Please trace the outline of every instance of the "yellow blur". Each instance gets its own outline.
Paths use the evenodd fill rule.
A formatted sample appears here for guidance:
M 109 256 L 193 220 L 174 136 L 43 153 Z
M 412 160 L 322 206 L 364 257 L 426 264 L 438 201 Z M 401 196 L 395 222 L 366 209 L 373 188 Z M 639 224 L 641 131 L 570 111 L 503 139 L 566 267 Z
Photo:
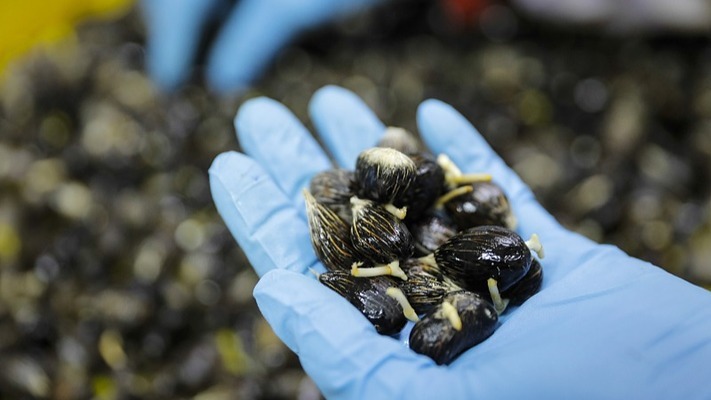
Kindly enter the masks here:
M 0 76 L 12 60 L 22 55 L 38 44 L 50 44 L 73 34 L 75 24 L 89 17 L 109 18 L 118 16 L 127 11 L 134 0 L 0 0 Z

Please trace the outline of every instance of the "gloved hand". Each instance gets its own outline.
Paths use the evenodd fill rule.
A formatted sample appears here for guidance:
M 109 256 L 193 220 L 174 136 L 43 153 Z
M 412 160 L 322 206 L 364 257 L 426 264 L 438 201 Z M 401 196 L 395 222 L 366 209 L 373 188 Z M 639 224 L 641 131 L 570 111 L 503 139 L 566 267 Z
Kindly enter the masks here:
M 561 227 L 537 202 L 529 189 L 498 157 L 474 128 L 453 108 L 437 100 L 424 101 L 416 114 L 420 133 L 433 153 L 446 153 L 465 171 L 488 171 L 507 192 L 519 223 L 519 233 L 526 237 L 536 232 L 546 248 L 542 291 L 503 317 L 499 328 L 488 339 L 461 355 L 450 366 L 438 366 L 427 357 L 414 353 L 395 338 L 379 335 L 368 321 L 344 299 L 318 282 L 307 270 L 321 267 L 311 247 L 301 191 L 313 174 L 331 166 L 328 157 L 304 127 L 284 106 L 270 99 L 260 98 L 245 102 L 235 119 L 240 144 L 249 156 L 230 151 L 217 157 L 210 170 L 211 190 L 219 212 L 261 278 L 254 291 L 259 308 L 278 336 L 298 355 L 303 367 L 327 398 L 480 399 L 563 398 L 602 399 L 711 398 L 711 388 L 706 377 L 711 357 L 711 294 L 652 265 L 630 257 L 614 246 L 597 244 Z M 311 119 L 327 149 L 339 165 L 352 169 L 358 152 L 374 145 L 385 127 L 355 95 L 338 87 L 326 87 L 317 92 L 310 103 Z
M 232 9 L 228 0 L 143 0 L 142 4 L 148 28 L 147 65 L 150 74 L 162 90 L 174 90 L 189 77 L 204 30 L 221 15 L 229 13 L 214 42 L 210 45 L 205 76 L 212 88 L 220 92 L 225 92 L 242 89 L 256 78 L 281 48 L 287 44 L 292 37 L 307 28 L 340 16 L 363 9 L 380 0 L 240 0 Z

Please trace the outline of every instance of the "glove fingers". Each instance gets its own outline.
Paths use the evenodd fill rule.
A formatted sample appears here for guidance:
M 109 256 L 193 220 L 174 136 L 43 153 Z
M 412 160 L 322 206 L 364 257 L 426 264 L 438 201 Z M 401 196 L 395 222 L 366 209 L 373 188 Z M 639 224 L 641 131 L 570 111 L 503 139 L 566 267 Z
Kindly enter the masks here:
M 227 92 L 235 90 L 243 90 L 257 78 L 260 73 L 277 53 L 288 41 L 295 32 L 295 27 L 286 14 L 278 10 L 279 5 L 269 1 L 259 0 L 245 0 L 238 3 L 221 30 L 208 56 L 207 79 L 213 89 L 219 92 Z
M 262 278 L 255 288 L 254 295 L 260 310 L 277 334 L 288 347 L 298 354 L 303 368 L 316 383 L 327 398 L 429 398 L 438 392 L 448 398 L 465 398 L 464 393 L 472 398 L 472 392 L 464 392 L 463 387 L 472 380 L 463 379 L 454 371 L 436 367 L 433 361 L 408 349 L 397 339 L 379 334 L 360 312 L 337 294 L 310 277 L 279 270 L 271 272 Z
M 309 185 L 310 178 L 316 173 L 331 167 L 331 162 L 315 140 L 299 120 L 284 106 L 280 103 L 268 98 L 258 98 L 247 101 L 240 109 L 235 119 L 235 125 L 239 141 L 244 151 L 264 168 L 287 196 L 298 210 L 304 210 L 301 190 Z
M 378 0 L 349 0 L 345 1 L 317 0 L 284 1 L 280 0 L 241 0 L 238 4 L 221 31 L 209 56 L 207 78 L 213 88 L 220 92 L 243 89 L 257 78 L 260 73 L 281 49 L 301 30 L 327 21 L 338 16 L 358 11 Z
M 196 55 L 197 49 L 205 24 L 218 5 L 222 0 L 182 0 L 178 1 L 166 0 L 144 0 L 142 4 L 147 22 L 148 32 L 146 62 L 149 73 L 160 88 L 167 91 L 174 90 L 188 79 Z
M 386 128 L 369 107 L 355 94 L 343 88 L 334 86 L 326 86 L 315 93 L 309 105 L 311 119 L 322 141 L 337 163 L 343 168 L 354 169 L 356 159 L 359 153 L 365 149 L 374 146 Z
M 438 100 L 427 100 L 421 104 L 417 115 L 420 132 L 425 142 L 434 153 L 446 153 L 464 172 L 484 172 L 491 173 L 495 182 L 501 185 L 509 198 L 512 209 L 518 221 L 517 232 L 526 240 L 534 233 L 538 234 L 545 250 L 545 258 L 542 262 L 545 269 L 544 287 L 559 279 L 572 270 L 582 265 L 579 260 L 584 254 L 594 249 L 595 243 L 562 228 L 555 220 L 537 201 L 529 188 L 505 163 L 493 150 L 485 140 L 465 118 L 450 106 Z
M 311 246 L 307 223 L 293 205 L 292 200 L 288 198 L 267 173 L 255 161 L 240 153 L 228 152 L 220 155 L 215 159 L 209 171 L 212 196 L 220 214 L 259 276 L 272 269 L 283 268 L 302 273 L 318 263 Z

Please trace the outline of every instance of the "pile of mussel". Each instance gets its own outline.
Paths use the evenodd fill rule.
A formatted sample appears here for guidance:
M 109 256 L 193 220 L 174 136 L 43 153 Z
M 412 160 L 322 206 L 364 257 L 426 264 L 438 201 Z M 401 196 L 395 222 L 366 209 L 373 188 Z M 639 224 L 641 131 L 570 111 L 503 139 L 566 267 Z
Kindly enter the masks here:
M 526 241 L 514 231 L 516 221 L 505 193 L 486 173 L 465 174 L 445 155 L 435 156 L 422 149 L 416 137 L 401 128 L 388 128 L 378 145 L 359 154 L 354 170 L 332 169 L 316 174 L 304 194 L 313 249 L 328 272 L 317 274 L 320 282 L 338 293 L 359 309 L 381 334 L 391 335 L 399 333 L 409 320 L 415 322 L 408 339 L 411 349 L 432 358 L 437 364 L 449 364 L 460 354 L 489 337 L 497 327 L 499 316 L 510 305 L 519 305 L 538 291 L 542 282 L 542 267 L 532 253 L 542 259 L 543 249 L 536 234 Z

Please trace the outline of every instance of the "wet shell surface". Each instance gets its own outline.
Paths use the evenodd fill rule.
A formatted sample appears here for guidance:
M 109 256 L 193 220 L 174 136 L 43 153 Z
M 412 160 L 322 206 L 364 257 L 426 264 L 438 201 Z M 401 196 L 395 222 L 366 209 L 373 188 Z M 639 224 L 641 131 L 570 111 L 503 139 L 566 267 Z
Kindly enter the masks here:
M 354 194 L 353 186 L 354 184 L 354 175 L 353 171 L 342 169 L 331 169 L 316 174 L 310 181 L 309 191 L 314 197 L 318 203 L 322 204 L 336 212 L 342 218 L 350 223 L 352 217 L 351 212 L 350 199 Z
M 305 199 L 308 223 L 309 227 L 312 246 L 319 260 L 323 263 L 327 270 L 349 270 L 354 262 L 359 261 L 361 257 L 353 245 L 350 234 L 351 228 L 349 224 L 337 215 L 334 211 L 317 201 L 307 190 L 303 194 Z
M 319 281 L 336 292 L 347 300 L 361 312 L 375 327 L 378 333 L 389 335 L 397 333 L 403 328 L 407 321 L 400 303 L 388 293 L 388 288 L 397 288 L 397 283 L 391 278 L 383 276 L 368 278 L 358 278 L 345 271 L 331 271 L 318 275 Z
M 516 223 L 508 199 L 500 186 L 492 182 L 477 182 L 471 184 L 472 191 L 453 198 L 444 204 L 457 225 L 459 229 L 467 229 L 473 227 L 485 225 L 498 225 L 511 229 L 515 228 Z
M 394 215 L 384 207 L 371 201 L 355 197 L 351 199 L 353 218 L 353 222 L 351 226 L 351 239 L 354 247 L 362 256 L 375 263 L 386 264 L 398 260 L 408 259 L 414 253 L 414 245 L 412 236 L 405 224 L 402 220 Z
M 496 329 L 498 321 L 498 315 L 493 306 L 481 295 L 466 291 L 450 292 L 440 304 L 431 310 L 414 325 L 409 338 L 410 348 L 416 352 L 432 358 L 438 365 L 450 364 L 458 355 L 488 338 Z
M 398 203 L 415 179 L 417 168 L 411 158 L 399 151 L 389 148 L 374 147 L 361 152 L 356 160 L 355 179 L 359 197 L 369 199 L 383 204 L 392 203 Z
M 515 232 L 499 226 L 483 226 L 473 228 L 457 233 L 434 252 L 434 257 L 437 266 L 441 272 L 459 286 L 467 290 L 482 292 L 487 292 L 487 281 L 490 277 L 496 280 L 500 291 L 506 290 L 526 274 L 530 266 L 532 258 L 531 251 L 524 240 Z
M 414 309 L 419 314 L 423 314 L 439 304 L 447 293 L 456 289 L 451 285 L 445 282 L 440 274 L 436 271 L 431 271 L 429 267 L 417 259 L 408 259 L 403 263 L 402 267 L 406 274 L 408 279 L 404 282 L 400 282 L 400 287 Z
M 418 220 L 440 195 L 444 187 L 444 172 L 442 168 L 436 161 L 434 157 L 426 153 L 419 153 L 411 156 L 411 158 L 416 166 L 416 175 L 414 181 L 409 187 L 402 197 L 401 203 L 395 203 L 399 207 L 407 207 L 407 212 L 406 221 L 410 222 Z
M 432 212 L 427 214 L 414 223 L 408 225 L 410 231 L 413 236 L 415 247 L 415 251 L 420 255 L 426 255 L 434 252 L 439 247 L 456 234 L 457 229 L 450 217 L 445 212 Z
M 543 270 L 541 264 L 537 259 L 533 258 L 529 269 L 525 276 L 508 289 L 500 294 L 502 297 L 509 300 L 509 306 L 519 306 L 539 291 L 542 285 L 543 279 Z

